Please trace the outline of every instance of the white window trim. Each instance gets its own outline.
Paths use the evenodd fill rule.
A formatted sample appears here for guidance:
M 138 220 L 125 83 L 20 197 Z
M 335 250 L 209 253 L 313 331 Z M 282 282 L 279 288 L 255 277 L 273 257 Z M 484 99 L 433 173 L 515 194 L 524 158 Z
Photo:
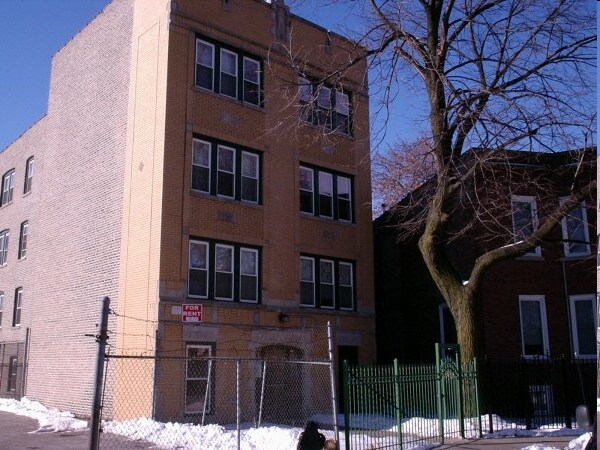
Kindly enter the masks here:
M 340 261 L 338 265 L 338 270 L 342 265 L 349 266 L 350 270 L 350 285 L 342 285 L 340 280 L 338 278 L 338 284 L 340 288 L 343 287 L 347 288 L 348 286 L 351 290 L 352 296 L 352 307 L 342 307 L 340 300 L 340 310 L 344 310 L 353 311 L 355 306 L 354 277 L 354 264 L 348 262 Z
M 209 295 L 210 289 L 209 291 L 210 263 L 210 247 L 209 243 L 205 241 L 195 240 L 190 240 L 188 248 L 188 290 L 187 295 L 191 298 L 198 298 L 207 299 Z M 206 295 L 191 294 L 190 290 L 190 280 L 189 271 L 192 270 L 206 271 Z M 202 244 L 205 248 L 205 253 L 206 269 L 202 269 L 196 268 L 191 267 L 191 256 L 192 244 Z
M 258 291 L 259 269 L 258 265 L 259 263 L 258 251 L 255 249 L 243 247 L 240 247 L 239 254 L 240 254 L 239 271 L 238 278 L 239 276 L 239 301 L 243 303 L 258 303 L 258 297 L 259 299 Z M 256 300 L 247 299 L 243 299 L 242 294 L 242 281 L 241 283 L 242 276 L 253 277 L 256 279 L 256 287 L 255 294 Z M 255 274 L 246 274 L 242 272 L 242 252 L 254 253 L 255 270 Z
M 212 178 L 212 172 L 211 168 L 212 158 L 212 145 L 210 142 L 195 138 L 194 137 L 192 145 L 192 172 L 191 176 L 193 181 L 193 170 L 195 165 L 202 168 L 208 169 L 208 191 L 198 189 L 194 189 L 192 183 L 192 191 L 196 192 L 200 192 L 210 194 Z M 205 144 L 208 146 L 208 166 L 203 165 L 194 163 L 194 153 L 195 149 L 194 148 L 196 143 Z
M 207 403 L 206 408 L 206 412 L 211 412 L 211 403 L 212 399 L 209 379 L 211 375 L 210 370 L 206 378 L 200 377 L 188 378 L 187 360 L 186 359 L 185 375 L 185 391 L 184 408 L 186 414 L 194 414 L 203 413 L 202 409 L 198 410 L 194 410 L 188 409 L 188 403 L 187 399 L 188 395 L 187 388 L 187 381 L 201 381 L 206 380 L 206 384 L 208 391 L 208 395 L 205 396 Z M 192 348 L 208 349 L 209 358 L 213 357 L 212 352 L 212 348 L 210 345 L 192 344 L 186 344 L 186 358 L 188 357 L 188 350 Z
M 312 283 L 313 289 L 313 293 L 312 297 L 313 301 L 312 304 L 304 303 L 300 302 L 300 307 L 308 307 L 312 308 L 316 307 L 316 278 L 315 273 L 316 259 L 312 257 L 301 256 L 300 259 L 302 265 L 302 260 L 310 260 L 312 268 L 312 281 L 302 280 L 301 275 L 300 277 L 300 283 Z M 300 275 L 302 272 L 300 269 Z
M 201 39 L 196 39 L 196 56 L 195 75 L 194 84 L 197 88 L 209 91 L 214 91 L 214 82 L 215 60 L 215 45 Z M 200 65 L 208 68 L 212 70 L 213 74 L 211 78 L 211 89 L 205 87 L 196 85 L 197 75 L 197 66 Z M 200 43 L 204 44 L 212 48 L 212 60 L 211 62 L 212 66 L 207 66 L 203 64 L 198 61 L 198 47 Z
M 579 343 L 577 321 L 575 305 L 577 301 L 592 301 L 592 315 L 594 323 L 594 328 L 598 330 L 597 316 L 593 313 L 597 311 L 597 298 L 595 294 L 581 294 L 577 295 L 569 295 L 570 310 L 571 328 L 572 334 L 573 350 L 577 358 L 586 359 L 597 359 L 597 351 L 593 354 L 580 354 L 579 349 Z
M 28 239 L 28 234 L 29 222 L 25 220 L 21 225 L 21 229 L 20 233 L 18 257 L 19 260 L 26 258 Z
M 215 267 L 214 274 L 214 298 L 217 300 L 234 301 L 235 294 L 234 296 L 235 276 L 235 248 L 234 246 L 218 243 L 216 243 L 215 246 L 214 256 L 215 260 L 214 263 Z M 217 297 L 217 274 L 227 274 L 231 275 L 231 297 Z M 217 269 L 217 256 L 219 248 L 229 249 L 231 256 L 231 270 L 229 272 Z
M 235 199 L 236 195 L 236 149 L 225 145 L 217 145 L 217 168 L 216 166 L 217 173 L 217 177 L 216 196 L 224 198 Z M 232 175 L 233 184 L 232 189 L 232 196 L 227 195 L 219 193 L 219 173 L 221 172 L 226 173 Z M 233 164 L 231 172 L 226 170 L 220 169 L 219 164 L 220 156 L 221 154 L 220 149 L 225 149 L 232 152 Z
M 4 317 L 4 312 L 5 296 L 4 292 L 0 292 L 0 328 L 2 328 L 2 324 Z
M 240 200 L 244 202 L 250 203 L 257 204 L 259 203 L 260 183 L 260 159 L 258 154 L 253 153 L 245 151 L 242 151 L 241 158 L 241 162 L 240 177 L 242 181 L 245 178 L 251 179 L 256 181 L 256 200 L 250 200 L 244 198 L 243 187 L 243 182 L 240 191 Z M 247 176 L 243 174 L 244 167 L 243 163 L 244 159 L 244 154 L 254 159 L 256 167 L 256 177 Z
M 23 289 L 18 287 L 15 291 L 14 306 L 13 327 L 20 327 L 22 319 L 22 299 Z M 18 313 L 18 322 L 17 319 L 17 311 Z
M 238 59 L 239 57 L 237 53 L 231 51 L 224 48 L 220 48 L 219 81 L 219 93 L 227 97 L 238 99 L 238 66 L 239 62 Z M 222 75 L 225 74 L 235 78 L 235 91 L 234 95 L 230 95 L 224 92 L 223 93 L 222 80 Z M 235 66 L 234 73 L 230 73 L 224 70 L 223 59 L 223 54 L 226 53 L 234 56 L 235 60 Z
M 299 190 L 305 192 L 310 193 L 312 201 L 311 204 L 312 207 L 310 212 L 306 211 L 303 211 L 299 209 L 301 213 L 309 215 L 315 215 L 315 204 L 314 206 L 315 193 L 314 170 L 310 168 L 304 166 L 300 166 L 299 171 L 305 171 L 310 172 L 311 188 L 310 190 L 304 188 L 300 186 Z M 300 185 L 300 181 L 299 184 Z
M 34 159 L 35 158 L 31 157 L 26 161 L 26 174 L 25 179 L 24 194 L 28 194 L 32 189 L 32 183 L 34 167 Z
M 340 175 L 336 177 L 335 185 L 336 183 L 337 192 L 336 199 L 338 203 L 338 221 L 344 222 L 351 223 L 353 219 L 352 200 L 352 180 L 348 177 Z M 349 212 L 350 216 L 348 220 L 340 217 L 339 206 L 340 201 L 349 203 Z M 340 179 L 347 180 L 348 184 L 348 199 L 344 199 L 340 197 L 339 191 Z
M 2 232 L 0 232 L 0 267 L 6 266 L 7 264 L 9 237 L 10 235 L 9 230 L 5 230 Z
M 580 209 L 581 211 L 583 225 L 584 238 L 587 243 L 586 248 L 583 252 L 570 252 L 569 241 L 570 237 L 569 235 L 567 221 L 567 216 L 563 217 L 561 221 L 561 226 L 563 242 L 564 255 L 567 257 L 575 257 L 588 256 L 591 254 L 588 222 L 585 202 L 583 202 L 571 210 Z M 564 197 L 560 199 L 560 204 L 562 204 L 570 197 Z
M 319 291 L 320 309 L 335 309 L 336 305 L 336 292 L 335 261 L 327 259 L 319 259 L 319 272 L 321 269 L 321 264 L 326 263 L 331 265 L 331 270 L 332 278 L 331 283 L 324 283 L 319 276 Z M 331 286 L 333 298 L 332 299 L 332 306 L 323 306 L 322 300 L 322 296 L 320 293 L 321 285 Z
M 538 212 L 536 198 L 533 196 L 511 195 L 511 217 L 513 226 L 513 230 L 514 242 L 516 243 L 520 242 L 517 234 L 515 228 L 514 217 L 514 213 L 513 202 L 517 202 L 528 203 L 531 205 L 533 231 L 537 230 L 539 224 L 537 210 Z M 538 246 L 528 252 L 523 254 L 524 257 L 530 256 L 537 257 L 541 257 L 541 248 L 542 247 Z
M 2 206 L 12 203 L 12 201 L 14 190 L 14 180 L 15 170 L 11 169 L 10 171 L 6 172 L 3 177 L 2 196 L 1 200 Z
M 243 56 L 243 81 L 251 83 L 257 86 L 258 100 L 257 104 L 250 102 L 245 101 L 245 85 L 244 90 L 242 97 L 243 101 L 250 104 L 260 105 L 261 103 L 260 78 L 261 74 L 260 73 L 260 61 L 256 60 L 256 59 L 245 56 Z M 255 82 L 246 78 L 246 61 L 250 61 L 256 64 L 258 69 L 257 76 L 257 82 Z
M 548 329 L 545 299 L 545 295 L 519 295 L 519 310 L 521 334 L 521 348 L 523 356 L 528 359 L 533 358 L 545 357 L 549 355 L 549 344 Z M 527 301 L 535 301 L 539 303 L 542 329 L 543 355 L 529 355 L 525 353 L 524 330 L 521 303 Z
M 319 191 L 319 216 L 324 218 L 333 219 L 334 217 L 334 177 L 332 173 L 324 171 L 318 171 Z M 322 213 L 321 208 L 321 196 L 328 197 L 331 207 L 331 215 L 326 215 Z M 329 185 L 331 193 L 329 194 L 323 192 L 322 189 L 321 176 L 323 175 L 324 177 L 328 177 L 329 181 Z

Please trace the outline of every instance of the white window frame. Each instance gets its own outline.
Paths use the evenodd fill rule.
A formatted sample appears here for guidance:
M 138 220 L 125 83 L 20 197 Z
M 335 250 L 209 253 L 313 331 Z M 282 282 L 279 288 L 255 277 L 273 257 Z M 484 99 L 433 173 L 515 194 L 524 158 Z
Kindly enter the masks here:
M 214 298 L 217 300 L 233 301 L 235 296 L 234 291 L 235 293 L 234 285 L 235 287 L 235 247 L 233 246 L 220 243 L 215 243 L 214 260 Z M 229 274 L 231 279 L 231 297 L 221 297 L 217 296 L 217 274 Z M 231 258 L 231 267 L 230 271 L 223 270 L 219 270 L 217 262 L 218 254 L 218 250 L 221 248 L 226 249 L 230 252 Z
M 192 145 L 192 183 L 191 181 L 192 190 L 196 192 L 201 192 L 210 194 L 211 189 L 212 175 L 211 165 L 212 159 L 212 143 L 201 139 L 194 138 Z M 193 184 L 193 177 L 194 165 L 201 168 L 208 169 L 208 190 L 206 191 L 199 189 L 194 189 Z M 208 147 L 208 166 L 193 162 L 196 148 L 196 144 Z
M 188 297 L 193 298 L 201 298 L 205 299 L 208 298 L 210 290 L 209 288 L 210 282 L 210 247 L 209 243 L 205 241 L 195 240 L 190 240 L 189 243 L 188 268 Z M 205 295 L 200 294 L 192 294 L 190 291 L 190 280 L 191 278 L 189 274 L 191 270 L 202 271 L 206 273 L 206 290 Z M 205 256 L 206 268 L 202 268 L 192 267 L 192 249 L 193 245 L 199 245 L 205 247 Z
M 34 167 L 34 157 L 31 157 L 27 160 L 26 165 L 25 177 L 24 188 L 24 194 L 26 194 L 30 192 L 32 188 L 32 183 Z
M 238 99 L 238 65 L 239 63 L 238 58 L 238 54 L 225 48 L 220 48 L 220 53 L 219 76 L 219 93 L 227 97 Z M 223 92 L 223 73 L 236 79 L 234 84 L 235 88 L 235 92 L 234 95 L 230 95 L 227 93 Z M 235 60 L 235 65 L 234 72 L 230 73 L 225 70 L 224 71 L 223 56 L 225 53 L 233 56 Z
M 17 356 L 11 356 L 9 359 L 8 370 L 7 391 L 12 392 L 16 391 L 17 384 L 18 380 L 18 365 L 19 365 Z
M 587 216 L 587 212 L 584 201 L 582 203 L 574 208 L 561 219 L 561 226 L 563 242 L 564 255 L 567 257 L 575 257 L 588 256 L 591 254 L 588 222 Z M 582 227 L 584 234 L 585 246 L 585 250 L 581 252 L 571 252 L 570 243 L 571 236 L 569 234 L 569 229 L 568 225 L 569 217 L 573 217 L 570 213 L 576 210 L 581 211 L 581 219 L 577 218 L 573 218 L 576 220 L 581 220 Z M 569 197 L 564 197 L 559 200 L 562 205 Z
M 336 283 L 335 268 L 336 266 L 335 261 L 328 259 L 319 259 L 319 275 L 321 270 L 321 265 L 326 264 L 331 264 L 331 277 L 332 275 L 331 283 L 324 283 L 321 276 L 319 276 L 319 305 L 321 309 L 335 309 L 336 305 Z M 332 305 L 324 306 L 322 301 L 321 286 L 330 286 L 332 293 Z
M 259 203 L 260 185 L 260 160 L 259 155 L 251 152 L 242 151 L 241 156 L 241 163 L 240 176 L 241 180 L 240 195 L 240 200 L 245 202 L 257 204 Z M 256 200 L 253 200 L 244 198 L 244 194 L 243 187 L 244 187 L 243 180 L 245 178 L 255 180 L 256 184 L 256 193 L 255 191 Z M 244 174 L 244 167 L 245 169 L 244 160 L 245 156 L 252 158 L 254 162 L 256 169 L 256 177 L 249 176 Z
M 545 357 L 549 355 L 549 346 L 548 327 L 545 300 L 545 295 L 519 295 L 519 310 L 521 334 L 521 345 L 522 353 L 525 358 L 534 358 Z M 522 304 L 525 302 L 537 302 L 539 306 L 540 317 L 542 330 L 542 336 L 543 354 L 527 354 L 525 350 L 523 314 Z
M 334 218 L 334 178 L 333 174 L 325 171 L 318 171 L 319 191 L 319 217 L 322 217 L 332 219 Z M 321 196 L 329 197 L 330 208 L 331 210 L 331 215 L 327 215 L 323 214 L 321 206 Z M 329 179 L 328 186 L 330 189 L 330 194 L 323 192 L 323 181 L 324 177 Z
M 259 270 L 259 262 L 258 251 L 255 249 L 243 247 L 240 247 L 239 254 L 240 254 L 239 271 L 239 298 L 240 302 L 247 303 L 258 303 Z M 256 287 L 255 292 L 255 296 L 256 300 L 248 299 L 244 299 L 242 295 L 242 276 L 251 277 L 255 278 Z M 242 253 L 252 253 L 254 256 L 254 263 L 255 273 L 252 274 L 243 272 L 242 263 Z
M 188 409 L 188 381 L 194 382 L 195 381 L 205 381 L 206 383 L 205 399 L 206 405 L 206 412 L 211 413 L 212 395 L 212 389 L 210 381 L 210 377 L 212 376 L 210 368 L 210 359 L 207 363 L 207 373 L 206 377 L 188 377 L 188 360 L 186 359 L 185 376 L 185 389 L 184 408 L 186 414 L 196 414 L 204 412 L 201 407 L 200 410 Z M 197 349 L 208 350 L 208 358 L 212 358 L 212 346 L 199 344 L 186 344 L 186 357 L 189 358 L 189 349 Z
M 352 222 L 353 218 L 352 201 L 352 180 L 348 177 L 340 175 L 336 177 L 336 185 L 337 191 L 336 196 L 338 211 L 337 217 L 339 221 L 346 222 Z M 340 197 L 340 189 L 339 191 L 340 184 L 340 180 L 346 180 L 348 184 L 348 197 L 347 199 Z M 340 202 L 348 202 L 349 219 L 341 218 L 340 213 Z
M 6 266 L 7 264 L 8 251 L 9 241 L 9 237 L 10 235 L 9 230 L 5 230 L 0 233 L 0 267 Z
M 19 244 L 18 259 L 20 260 L 26 258 L 27 248 L 29 221 L 25 221 L 21 224 Z
M 24 288 L 20 287 L 15 290 L 14 304 L 13 319 L 13 327 L 18 327 L 21 325 L 22 303 L 23 289 Z
M 12 169 L 4 174 L 2 181 L 2 186 L 1 205 L 3 206 L 12 202 L 12 200 L 14 189 L 14 181 L 15 171 L 16 170 Z
M 194 83 L 196 87 L 207 90 L 214 91 L 214 83 L 215 61 L 215 45 L 204 40 L 200 39 L 196 39 L 196 59 L 195 74 L 195 78 Z M 211 82 L 211 87 L 207 88 L 202 86 L 198 86 L 196 83 L 197 79 L 197 66 L 199 65 L 208 68 L 212 71 Z M 198 46 L 204 44 L 212 49 L 212 66 L 207 66 L 203 64 L 198 61 Z
M 301 182 L 302 178 L 299 173 L 299 191 L 310 193 L 311 201 L 311 211 L 303 211 L 301 208 L 300 211 L 301 213 L 313 215 L 315 214 L 315 207 L 314 176 L 314 170 L 310 168 L 304 166 L 300 166 L 299 169 L 300 172 L 304 171 L 310 174 L 309 178 L 310 180 L 310 190 L 302 187 Z
M 257 106 L 261 104 L 260 75 L 261 77 L 260 70 L 261 68 L 259 60 L 245 56 L 241 59 L 243 60 L 243 82 L 244 91 L 242 97 L 243 101 L 247 103 L 257 105 Z M 245 82 L 251 83 L 256 86 L 257 94 L 257 98 L 258 102 L 256 103 L 247 101 L 246 98 L 245 86 Z M 246 62 L 250 62 L 256 64 L 257 68 L 256 75 L 256 81 L 251 80 L 246 77 Z
M 576 311 L 576 302 L 585 301 L 590 301 L 592 314 L 591 314 L 594 324 L 594 330 L 596 330 L 596 335 L 598 328 L 597 317 L 595 313 L 597 310 L 597 298 L 595 294 L 581 294 L 577 295 L 570 295 L 569 298 L 570 308 L 571 330 L 572 334 L 573 350 L 577 358 L 588 359 L 597 359 L 597 347 L 593 354 L 581 354 L 579 348 L 579 341 Z
M 531 208 L 531 220 L 532 228 L 534 232 L 537 230 L 538 226 L 537 203 L 536 198 L 533 196 L 511 195 L 511 214 L 513 226 L 513 230 L 514 242 L 517 243 L 522 240 L 518 234 L 516 228 L 514 213 L 515 213 L 514 202 L 522 203 L 529 203 Z M 541 246 L 536 247 L 522 256 L 530 256 L 541 257 Z
M 312 283 L 312 290 L 313 294 L 312 297 L 313 301 L 312 304 L 306 303 L 302 303 L 301 292 L 300 293 L 300 307 L 316 307 L 316 280 L 315 273 L 316 259 L 312 257 L 301 256 L 300 259 L 301 263 L 300 264 L 300 283 Z M 311 261 L 312 271 L 312 280 L 302 280 L 302 260 L 306 260 Z
M 217 180 L 216 193 L 218 197 L 228 198 L 235 199 L 236 195 L 236 149 L 225 145 L 217 145 Z M 221 172 L 232 175 L 232 194 L 231 196 L 219 193 L 219 176 Z M 232 164 L 233 164 L 231 172 L 220 168 L 221 151 L 222 149 L 226 151 L 231 152 L 232 156 Z
M 3 291 L 0 291 L 0 328 L 2 327 L 2 323 L 4 315 L 4 311 L 5 295 Z
M 342 285 L 341 278 L 342 277 L 338 277 L 338 283 L 340 290 L 342 287 L 346 288 L 350 288 L 352 304 L 350 307 L 342 307 L 340 298 L 339 304 L 340 310 L 348 310 L 353 311 L 355 308 L 354 282 L 354 264 L 349 262 L 341 261 L 338 264 L 338 272 L 342 266 L 349 266 L 350 274 L 350 285 Z

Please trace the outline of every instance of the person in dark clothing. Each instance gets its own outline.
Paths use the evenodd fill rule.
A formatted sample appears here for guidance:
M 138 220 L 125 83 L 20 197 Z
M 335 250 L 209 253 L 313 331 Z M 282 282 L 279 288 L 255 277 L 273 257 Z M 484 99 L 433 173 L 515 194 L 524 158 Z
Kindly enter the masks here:
M 323 434 L 319 432 L 317 425 L 314 421 L 308 421 L 303 431 L 300 435 L 297 447 L 297 450 L 322 450 L 325 444 L 325 438 Z

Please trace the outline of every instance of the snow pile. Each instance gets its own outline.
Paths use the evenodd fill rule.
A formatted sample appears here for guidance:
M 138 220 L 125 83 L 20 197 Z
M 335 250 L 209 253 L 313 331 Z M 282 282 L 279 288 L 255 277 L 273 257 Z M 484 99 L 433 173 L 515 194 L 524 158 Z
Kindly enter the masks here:
M 120 422 L 112 421 L 103 422 L 103 432 L 124 436 L 132 440 L 151 442 L 160 447 L 184 449 L 202 443 L 205 450 L 237 449 L 238 437 L 235 429 L 218 425 L 199 425 L 180 423 L 161 423 L 145 418 Z M 85 430 L 89 424 L 85 421 L 75 418 L 72 413 L 49 409 L 37 402 L 24 398 L 20 401 L 0 398 L 0 410 L 33 418 L 39 422 L 39 428 L 34 432 L 60 432 Z M 274 426 L 266 424 L 258 429 L 246 423 L 240 433 L 240 448 L 245 450 L 260 449 L 295 449 L 301 429 L 296 427 Z M 566 450 L 583 450 L 591 437 L 591 433 L 580 434 L 582 430 L 575 430 L 557 427 L 546 427 L 536 430 L 527 430 L 519 429 L 516 424 L 502 421 L 502 425 L 506 429 L 484 436 L 488 439 L 510 437 L 580 436 L 570 442 Z M 437 436 L 439 423 L 436 419 L 413 418 L 402 422 L 402 431 L 406 436 L 419 437 Z M 389 418 L 371 415 L 361 416 L 361 425 L 367 428 L 385 430 L 389 432 L 397 431 L 397 425 Z M 465 433 L 468 438 L 478 438 L 479 421 L 472 419 L 465 423 Z M 332 417 L 327 415 L 319 415 L 311 418 L 325 428 L 329 428 L 326 434 L 332 438 Z M 458 420 L 448 420 L 443 423 L 446 431 L 458 431 L 459 425 Z M 533 445 L 522 450 L 559 450 L 553 447 Z M 413 447 L 412 450 L 428 450 L 438 446 L 432 444 Z M 365 437 L 352 433 L 353 445 L 362 442 Z M 345 447 L 344 432 L 340 432 L 340 449 Z M 339 424 L 343 427 L 343 415 L 339 415 Z M 501 419 L 495 416 L 495 423 L 500 423 Z M 353 419 L 353 426 L 358 425 Z

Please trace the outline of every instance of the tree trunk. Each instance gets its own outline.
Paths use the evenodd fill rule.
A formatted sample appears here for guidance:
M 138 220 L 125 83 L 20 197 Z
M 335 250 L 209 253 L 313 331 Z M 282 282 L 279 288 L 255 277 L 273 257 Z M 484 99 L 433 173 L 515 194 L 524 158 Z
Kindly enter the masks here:
M 457 304 L 458 313 L 453 315 L 455 322 L 457 334 L 457 339 L 460 346 L 463 361 L 470 361 L 478 354 L 479 342 L 479 322 L 476 317 L 474 297 L 468 294 L 464 299 Z

